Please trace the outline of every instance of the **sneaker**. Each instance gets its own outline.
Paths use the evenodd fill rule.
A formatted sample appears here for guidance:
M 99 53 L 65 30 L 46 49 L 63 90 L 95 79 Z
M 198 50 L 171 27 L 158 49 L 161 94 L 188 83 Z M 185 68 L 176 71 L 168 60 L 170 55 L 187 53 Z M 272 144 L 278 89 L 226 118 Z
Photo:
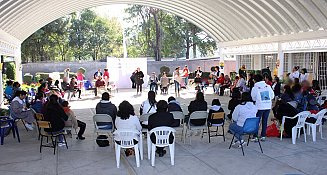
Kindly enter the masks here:
M 32 124 L 25 123 L 25 127 L 29 130 L 32 131 L 34 129 Z
M 258 142 L 258 137 L 256 137 L 249 140 L 252 142 Z
M 240 148 L 245 146 L 247 142 L 246 142 L 242 140 L 239 146 L 238 147 Z
M 79 136 L 75 139 L 81 140 L 85 140 L 85 137 L 81 136 Z
M 266 141 L 266 137 L 262 137 L 261 136 L 260 141 L 264 141 L 262 142 Z
M 58 143 L 58 145 L 59 147 L 66 146 L 66 143 L 63 143 L 62 142 Z
M 234 146 L 238 144 L 239 143 L 241 143 L 237 140 L 235 140 L 232 144 L 232 146 Z

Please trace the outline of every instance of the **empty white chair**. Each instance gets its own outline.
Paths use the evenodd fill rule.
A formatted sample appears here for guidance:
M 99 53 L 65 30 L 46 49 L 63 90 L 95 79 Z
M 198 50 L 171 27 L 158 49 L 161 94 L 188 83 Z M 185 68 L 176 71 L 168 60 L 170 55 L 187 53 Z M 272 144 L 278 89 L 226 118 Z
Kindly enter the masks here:
M 184 135 L 184 143 L 185 145 L 185 141 L 187 133 L 188 132 L 196 131 L 200 130 L 201 131 L 201 135 L 203 134 L 203 130 L 206 130 L 207 128 L 207 119 L 208 115 L 207 111 L 196 111 L 192 113 L 191 114 L 189 120 L 186 125 L 186 129 L 185 127 L 184 132 L 185 130 Z M 190 121 L 193 119 L 205 119 L 205 123 L 204 124 L 200 126 L 196 126 L 192 125 Z M 190 140 L 190 145 L 191 143 L 191 136 L 189 136 Z
M 313 117 L 317 119 L 315 123 L 311 123 L 305 122 L 305 123 L 307 126 L 308 132 L 307 132 L 310 136 L 310 128 L 312 132 L 312 138 L 314 143 L 316 140 L 316 130 L 317 126 L 319 126 L 319 130 L 321 138 L 321 139 L 323 138 L 322 135 L 322 119 L 327 111 L 327 109 L 324 109 L 322 110 L 316 114 L 311 114 Z
M 139 149 L 142 144 L 141 134 L 138 130 L 128 129 L 119 129 L 114 132 L 115 148 L 116 158 L 117 168 L 119 168 L 120 162 L 120 152 L 121 148 L 134 148 L 135 153 L 136 163 L 137 167 L 140 167 L 140 150 Z
M 98 134 L 96 135 L 103 134 L 108 135 L 108 136 L 113 138 L 112 135 L 112 134 L 114 130 L 114 123 L 111 116 L 106 114 L 96 114 L 93 116 L 94 128 L 95 126 L 94 131 L 94 133 Z M 112 127 L 110 128 L 107 126 L 99 126 L 98 123 L 107 123 L 110 122 L 112 123 Z
M 297 124 L 292 128 L 292 143 L 295 144 L 296 142 L 296 136 L 300 137 L 300 132 L 302 128 L 304 132 L 304 138 L 306 143 L 306 136 L 305 129 L 304 127 L 306 118 L 311 114 L 309 111 L 304 111 L 299 113 L 293 117 L 283 116 L 282 123 L 280 130 L 281 133 L 280 140 L 282 140 L 283 130 L 284 132 L 284 126 L 286 118 L 293 119 L 298 118 Z
M 174 165 L 175 144 L 175 134 L 176 130 L 170 127 L 157 127 L 149 131 L 149 132 L 147 140 L 148 142 L 148 150 L 152 151 L 151 152 L 151 165 L 154 166 L 155 164 L 155 155 L 156 147 L 169 147 L 169 149 L 171 160 L 171 165 Z M 150 136 L 152 133 L 154 134 L 156 139 L 156 143 L 155 144 L 151 142 Z M 173 142 L 170 145 L 169 140 L 169 138 L 170 134 L 173 134 L 174 138 Z
M 181 139 L 182 141 L 184 134 L 183 136 L 184 130 L 185 121 L 184 123 L 185 116 L 184 113 L 180 111 L 173 111 L 169 113 L 173 114 L 174 119 L 176 119 L 180 120 L 180 125 L 179 127 L 175 127 L 173 128 L 177 131 L 182 131 L 181 134 L 182 135 Z

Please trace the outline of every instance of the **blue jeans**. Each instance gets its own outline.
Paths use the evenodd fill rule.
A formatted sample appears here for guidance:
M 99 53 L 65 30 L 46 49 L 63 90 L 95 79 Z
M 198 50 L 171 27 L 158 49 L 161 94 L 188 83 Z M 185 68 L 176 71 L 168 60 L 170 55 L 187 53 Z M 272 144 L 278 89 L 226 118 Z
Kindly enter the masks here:
M 270 113 L 270 109 L 266 109 L 268 110 L 258 110 L 257 115 L 256 113 L 256 117 L 259 117 L 261 121 L 262 130 L 261 133 L 261 137 L 266 137 L 266 131 L 268 122 L 268 118 Z M 256 137 L 257 137 L 257 135 L 253 135 Z
M 175 92 L 178 93 L 179 93 L 180 89 L 180 83 L 179 82 L 175 80 L 174 82 L 175 88 Z
M 229 130 L 234 134 L 236 138 L 240 141 L 242 140 L 243 128 L 244 127 L 238 126 L 236 122 L 234 122 L 229 125 Z
M 185 80 L 185 86 L 189 85 L 188 84 L 188 77 L 185 77 L 184 82 Z
M 150 86 L 150 91 L 158 92 L 157 91 L 157 84 L 155 83 L 151 83 Z

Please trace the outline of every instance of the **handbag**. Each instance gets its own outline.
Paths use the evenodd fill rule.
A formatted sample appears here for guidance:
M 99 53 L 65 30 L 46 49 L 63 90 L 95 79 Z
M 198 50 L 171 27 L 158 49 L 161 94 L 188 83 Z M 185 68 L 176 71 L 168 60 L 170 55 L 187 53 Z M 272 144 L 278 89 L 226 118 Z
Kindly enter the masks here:
M 269 137 L 279 137 L 280 134 L 275 122 L 274 123 L 268 126 L 266 132 L 266 136 Z

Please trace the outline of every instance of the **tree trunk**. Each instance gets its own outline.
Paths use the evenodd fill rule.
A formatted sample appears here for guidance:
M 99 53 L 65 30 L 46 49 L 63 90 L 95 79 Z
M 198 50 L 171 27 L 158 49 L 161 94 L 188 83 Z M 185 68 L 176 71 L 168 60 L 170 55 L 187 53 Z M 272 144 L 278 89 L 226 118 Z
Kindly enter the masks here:
M 190 48 L 190 40 L 188 36 L 186 36 L 186 60 L 189 60 Z
M 192 30 L 192 40 L 193 48 L 192 46 L 193 52 L 193 58 L 196 58 L 196 51 L 197 53 L 196 48 L 195 34 L 196 35 L 195 27 L 193 27 Z
M 157 61 L 161 61 L 161 30 L 160 25 L 158 19 L 158 10 L 155 10 L 153 13 L 154 20 L 156 29 L 156 39 L 155 52 L 154 50 L 155 56 L 155 60 Z

